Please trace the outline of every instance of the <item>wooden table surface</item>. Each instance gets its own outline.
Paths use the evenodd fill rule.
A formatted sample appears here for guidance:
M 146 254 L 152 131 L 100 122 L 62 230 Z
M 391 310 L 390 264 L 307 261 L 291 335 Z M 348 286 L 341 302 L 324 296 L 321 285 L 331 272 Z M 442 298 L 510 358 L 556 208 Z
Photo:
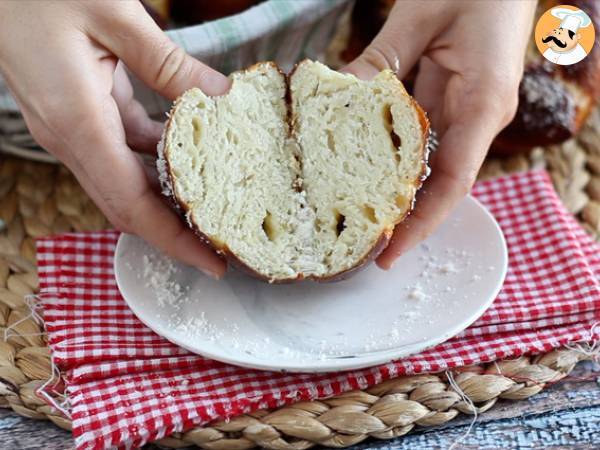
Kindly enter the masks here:
M 568 379 L 546 389 L 539 394 L 523 402 L 501 401 L 491 410 L 479 417 L 470 434 L 455 448 L 460 449 L 553 449 L 600 449 L 600 367 L 590 362 L 579 364 Z M 45 421 L 36 421 L 24 418 L 7 409 L 0 409 L 0 450 L 33 449 L 53 450 L 74 448 L 70 434 Z M 357 446 L 352 450 L 378 449 L 382 450 L 447 449 L 465 433 L 470 423 L 469 417 L 462 416 L 443 427 L 419 429 L 409 435 L 390 441 L 369 440 Z M 155 445 L 147 449 L 158 449 Z

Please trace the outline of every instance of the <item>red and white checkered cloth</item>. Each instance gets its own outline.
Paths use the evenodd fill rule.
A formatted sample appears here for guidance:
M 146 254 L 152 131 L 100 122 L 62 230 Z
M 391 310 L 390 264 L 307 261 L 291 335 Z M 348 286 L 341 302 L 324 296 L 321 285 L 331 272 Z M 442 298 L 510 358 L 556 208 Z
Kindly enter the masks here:
M 475 324 L 455 338 L 422 353 L 382 366 L 342 373 L 316 374 L 282 374 L 238 368 L 193 355 L 156 335 L 136 318 L 120 296 L 113 274 L 113 259 L 118 233 L 112 231 L 89 234 L 74 234 L 40 240 L 38 244 L 39 271 L 45 322 L 54 361 L 65 376 L 75 439 L 78 449 L 140 446 L 149 441 L 202 424 L 263 408 L 273 408 L 301 400 L 329 397 L 353 389 L 364 389 L 383 380 L 401 375 L 443 371 L 450 368 L 547 351 L 571 342 L 599 339 L 600 329 L 593 326 L 600 318 L 600 246 L 590 239 L 561 204 L 545 171 L 533 171 L 478 183 L 472 192 L 493 214 L 504 231 L 509 250 L 509 269 L 504 286 L 493 305 Z

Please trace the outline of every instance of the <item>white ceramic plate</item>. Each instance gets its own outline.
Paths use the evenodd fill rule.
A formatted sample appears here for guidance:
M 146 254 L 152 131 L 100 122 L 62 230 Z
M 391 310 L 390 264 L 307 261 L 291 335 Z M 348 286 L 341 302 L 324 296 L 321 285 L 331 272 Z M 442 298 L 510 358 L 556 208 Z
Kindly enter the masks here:
M 115 263 L 116 279 L 122 295 L 138 318 L 158 334 L 191 351 L 213 359 L 241 366 L 282 371 L 318 372 L 344 370 L 377 365 L 418 352 L 447 340 L 473 323 L 491 304 L 501 287 L 507 269 L 507 248 L 501 231 L 493 218 L 480 203 L 468 196 L 455 210 L 447 221 L 424 243 L 401 257 L 390 271 L 385 272 L 372 265 L 348 280 L 325 284 L 306 282 L 290 285 L 270 285 L 237 273 L 229 273 L 222 282 L 213 281 L 193 269 L 170 260 L 137 237 L 123 234 L 118 241 Z

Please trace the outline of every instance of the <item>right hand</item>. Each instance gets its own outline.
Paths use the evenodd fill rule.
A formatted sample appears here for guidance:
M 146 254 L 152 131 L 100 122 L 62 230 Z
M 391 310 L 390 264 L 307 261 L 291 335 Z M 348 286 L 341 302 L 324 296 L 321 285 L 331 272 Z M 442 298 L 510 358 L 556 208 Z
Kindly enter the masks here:
M 441 136 L 439 148 L 430 159 L 432 173 L 418 194 L 417 207 L 395 230 L 389 245 L 376 261 L 381 268 L 389 269 L 397 258 L 423 240 L 437 228 L 470 190 L 494 137 L 511 121 L 517 109 L 519 85 L 523 71 L 524 57 L 530 37 L 536 2 L 531 0 L 514 2 L 500 1 L 472 1 L 440 0 L 433 2 L 418 0 L 396 1 L 383 28 L 362 54 L 344 69 L 367 80 L 383 69 L 392 69 L 401 80 L 420 60 L 419 70 L 415 82 L 415 98 L 427 112 L 433 127 Z
M 38 143 L 69 167 L 83 187 L 112 223 L 122 231 L 136 234 L 164 252 L 217 278 L 224 274 L 227 264 L 193 234 L 152 188 L 140 158 L 133 150 L 154 154 L 163 126 L 150 119 L 144 109 L 133 97 L 132 87 L 119 60 L 152 89 L 170 99 L 175 98 L 191 87 L 198 87 L 209 95 L 223 95 L 230 87 L 229 79 L 191 57 L 166 37 L 137 0 L 90 2 L 55 0 L 21 0 L 0 2 L 0 70 L 18 104 L 30 131 Z

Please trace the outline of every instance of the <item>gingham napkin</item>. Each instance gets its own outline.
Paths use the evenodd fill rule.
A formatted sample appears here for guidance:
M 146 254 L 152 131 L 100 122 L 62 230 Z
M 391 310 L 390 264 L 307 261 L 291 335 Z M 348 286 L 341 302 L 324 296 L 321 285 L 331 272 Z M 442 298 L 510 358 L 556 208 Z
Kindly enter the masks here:
M 600 247 L 588 237 L 561 204 L 545 171 L 533 171 L 478 183 L 472 193 L 486 205 L 502 227 L 509 249 L 509 269 L 504 286 L 491 308 L 472 326 L 458 336 L 423 353 L 385 365 L 351 372 L 327 374 L 281 374 L 238 368 L 193 355 L 156 335 L 136 318 L 120 296 L 113 274 L 113 259 L 118 233 L 112 231 L 89 234 L 73 234 L 38 241 L 39 272 L 45 323 L 54 361 L 65 376 L 75 439 L 78 449 L 140 446 L 149 441 L 217 419 L 228 418 L 262 408 L 272 408 L 297 401 L 328 397 L 353 389 L 364 389 L 383 380 L 401 375 L 443 371 L 450 368 L 547 351 L 571 342 L 596 340 L 600 337 L 593 325 L 600 319 Z

